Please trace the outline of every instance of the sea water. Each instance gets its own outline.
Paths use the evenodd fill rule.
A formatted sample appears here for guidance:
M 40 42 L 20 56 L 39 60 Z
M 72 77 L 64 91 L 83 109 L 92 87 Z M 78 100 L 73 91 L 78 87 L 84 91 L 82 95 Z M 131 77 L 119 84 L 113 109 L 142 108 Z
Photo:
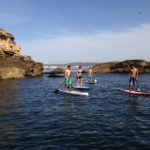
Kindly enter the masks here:
M 128 88 L 128 74 L 100 74 L 95 76 L 95 79 L 97 79 L 98 83 L 93 85 L 88 85 L 92 88 L 89 92 L 89 96 L 81 96 L 65 95 L 61 93 L 53 93 L 64 80 L 60 78 L 48 78 L 46 74 L 41 77 L 32 78 L 17 80 L 1 80 L 0 83 L 0 148 L 5 150 L 10 149 L 54 149 L 58 150 L 65 149 L 86 149 L 104 149 L 127 150 L 150 149 L 150 97 L 144 96 L 128 95 L 117 90 L 117 88 Z M 139 86 L 141 90 L 150 91 L 150 74 L 140 74 Z M 84 80 L 86 80 L 87 75 L 84 75 Z

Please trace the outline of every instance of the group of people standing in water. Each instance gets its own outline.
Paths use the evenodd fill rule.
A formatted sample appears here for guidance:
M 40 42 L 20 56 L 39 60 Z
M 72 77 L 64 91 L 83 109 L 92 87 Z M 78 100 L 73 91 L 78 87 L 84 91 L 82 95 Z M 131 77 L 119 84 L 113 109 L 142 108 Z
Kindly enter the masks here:
M 72 88 L 72 77 L 71 79 L 72 74 L 72 70 L 70 64 L 65 71 L 64 75 L 65 81 L 64 82 L 65 86 L 65 90 L 67 88 L 69 88 L 70 92 Z M 82 86 L 83 84 L 83 79 L 82 75 L 83 71 L 82 66 L 79 66 L 79 67 L 76 74 L 76 82 L 77 86 Z M 93 77 L 93 74 L 92 67 L 89 67 L 88 72 L 88 82 L 91 82 Z
M 133 90 L 135 91 L 137 87 L 138 83 L 137 84 L 138 80 L 137 82 L 138 78 L 138 69 L 134 66 L 136 65 L 131 65 L 129 76 L 128 78 L 129 82 L 129 90 Z M 64 82 L 65 86 L 65 90 L 67 88 L 69 88 L 70 92 L 72 88 L 72 77 L 71 79 L 72 74 L 72 70 L 70 64 L 65 71 L 64 76 L 65 80 Z M 79 66 L 78 70 L 77 71 L 76 78 L 76 82 L 77 86 L 82 86 L 83 83 L 83 79 L 82 75 L 83 71 L 82 66 Z M 88 82 L 91 82 L 93 79 L 93 74 L 92 67 L 89 67 L 88 72 Z

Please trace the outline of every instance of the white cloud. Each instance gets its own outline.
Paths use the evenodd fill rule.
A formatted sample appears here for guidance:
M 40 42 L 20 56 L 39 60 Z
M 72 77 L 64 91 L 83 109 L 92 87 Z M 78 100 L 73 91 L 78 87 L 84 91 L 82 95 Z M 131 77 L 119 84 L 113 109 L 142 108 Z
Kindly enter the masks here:
M 34 58 L 33 59 L 46 63 L 58 63 L 75 62 L 79 61 L 86 62 L 100 62 L 117 60 L 136 59 L 145 59 L 149 61 L 150 61 L 149 52 L 150 54 L 150 24 L 142 24 L 142 25 L 134 28 L 130 28 L 125 31 L 121 32 L 102 31 L 88 35 L 81 35 L 63 36 L 58 36 L 58 35 L 53 38 L 52 37 L 48 38 L 40 38 L 35 40 L 22 42 L 23 49 L 22 52 L 32 56 Z

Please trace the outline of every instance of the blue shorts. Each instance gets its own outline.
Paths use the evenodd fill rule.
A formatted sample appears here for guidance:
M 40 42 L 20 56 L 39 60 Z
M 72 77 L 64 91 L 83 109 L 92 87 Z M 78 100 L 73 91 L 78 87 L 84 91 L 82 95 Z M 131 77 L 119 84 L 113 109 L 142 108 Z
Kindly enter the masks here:
M 136 77 L 131 77 L 129 83 L 131 86 L 134 85 L 138 84 L 137 83 Z

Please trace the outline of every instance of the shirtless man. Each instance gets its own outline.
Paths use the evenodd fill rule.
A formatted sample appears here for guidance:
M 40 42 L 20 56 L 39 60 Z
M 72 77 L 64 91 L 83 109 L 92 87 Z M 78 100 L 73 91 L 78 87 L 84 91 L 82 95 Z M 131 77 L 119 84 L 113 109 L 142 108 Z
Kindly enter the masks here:
M 89 67 L 88 74 L 88 82 L 92 82 L 93 74 L 92 67 Z
M 71 78 L 72 72 L 70 64 L 65 71 L 64 75 L 65 81 L 65 87 L 64 87 L 66 91 L 66 88 L 69 88 L 70 92 L 72 88 L 72 79 Z
M 132 87 L 135 92 L 137 83 L 138 73 L 138 69 L 133 65 L 131 65 L 131 67 L 128 79 L 129 79 L 129 91 L 130 89 L 131 91 Z
M 82 86 L 82 67 L 80 65 L 79 68 L 77 72 L 77 85 L 81 84 L 79 85 Z

